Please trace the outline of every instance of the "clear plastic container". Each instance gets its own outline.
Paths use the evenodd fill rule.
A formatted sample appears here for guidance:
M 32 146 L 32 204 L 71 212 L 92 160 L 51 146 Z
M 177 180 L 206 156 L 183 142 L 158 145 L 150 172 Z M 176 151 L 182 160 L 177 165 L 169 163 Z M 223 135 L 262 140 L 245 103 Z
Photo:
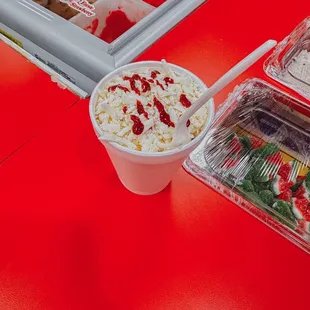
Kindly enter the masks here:
M 184 165 L 187 170 L 196 177 L 216 190 L 294 243 L 310 254 L 310 209 L 309 205 L 310 195 L 310 107 L 305 107 L 302 102 L 284 93 L 263 81 L 256 79 L 251 79 L 238 86 L 217 112 L 213 125 L 203 142 L 190 156 L 186 161 Z
M 299 24 L 290 35 L 286 37 L 283 41 L 279 43 L 273 54 L 267 59 L 264 65 L 264 69 L 268 76 L 269 76 L 277 81 L 294 90 L 310 101 L 310 17 L 308 17 Z
M 80 13 L 69 20 L 71 22 L 90 33 L 108 43 L 111 43 L 137 24 L 137 23 L 154 10 L 155 8 L 143 2 L 136 0 L 99 0 L 94 3 L 95 11 L 94 9 L 95 16 L 90 17 Z

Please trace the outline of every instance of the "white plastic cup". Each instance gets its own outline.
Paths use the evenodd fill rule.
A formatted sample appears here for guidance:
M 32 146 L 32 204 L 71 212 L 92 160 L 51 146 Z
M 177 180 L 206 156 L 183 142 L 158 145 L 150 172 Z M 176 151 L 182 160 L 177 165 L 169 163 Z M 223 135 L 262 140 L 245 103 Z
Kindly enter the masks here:
M 118 175 L 123 185 L 130 191 L 136 194 L 143 195 L 153 195 L 163 190 L 170 182 L 175 172 L 180 168 L 187 157 L 201 142 L 205 136 L 211 124 L 214 117 L 214 105 L 213 98 L 207 102 L 208 112 L 208 117 L 204 128 L 200 134 L 190 142 L 182 147 L 167 151 L 155 153 L 136 151 L 113 142 L 104 141 L 100 140 L 105 147 L 108 153 Z M 144 62 L 139 62 L 126 65 L 117 69 L 106 76 L 98 83 L 91 96 L 89 109 L 91 121 L 97 136 L 105 136 L 103 132 L 96 120 L 95 109 L 98 97 L 98 92 L 113 76 L 121 74 L 124 71 L 134 71 L 144 67 L 158 69 L 162 69 L 162 63 L 157 61 L 146 61 Z M 203 92 L 208 87 L 196 76 L 187 70 L 172 64 L 166 64 L 176 72 L 188 75 L 201 87 Z

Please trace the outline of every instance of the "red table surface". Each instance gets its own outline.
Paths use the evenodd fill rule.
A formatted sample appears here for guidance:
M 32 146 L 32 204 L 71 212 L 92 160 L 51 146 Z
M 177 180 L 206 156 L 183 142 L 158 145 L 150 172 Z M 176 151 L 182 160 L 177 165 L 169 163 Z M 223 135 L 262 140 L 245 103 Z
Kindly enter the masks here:
M 52 120 L 62 111 L 67 109 L 79 99 L 70 92 L 62 90 L 55 84 L 50 82 L 50 76 L 46 74 L 2 42 L 0 42 L 0 53 L 1 57 L 0 76 L 0 93 L 1 97 L 0 110 L 0 162 L 29 140 L 39 131 L 45 126 L 46 122 Z
M 151 197 L 136 196 L 123 188 L 114 171 L 107 154 L 95 136 L 88 117 L 88 100 L 83 100 L 64 113 L 60 113 L 31 140 L 0 165 L 0 243 L 2 247 L 0 262 L 0 309 L 157 309 L 243 309 L 309 309 L 308 297 L 310 272 L 308 255 L 257 220 L 181 170 L 175 176 L 170 186 L 161 193 Z M 267 38 L 283 39 L 306 15 L 306 11 L 296 5 L 310 5 L 298 0 L 288 9 L 281 6 L 283 2 L 262 0 L 257 7 L 251 9 L 249 2 L 242 0 L 231 2 L 213 0 L 203 6 L 142 55 L 139 60 L 164 58 L 192 70 L 208 84 L 212 83 L 226 70 Z M 263 77 L 261 61 L 243 75 L 237 82 L 252 76 Z M 216 97 L 217 104 L 222 101 L 233 86 Z M 19 90 L 21 83 L 25 88 L 27 83 L 11 81 L 11 87 Z M 4 101 L 12 100 L 12 95 L 4 92 Z M 62 96 L 63 105 L 69 100 Z M 37 111 L 36 116 L 41 118 L 41 112 Z M 41 98 L 35 92 L 33 98 Z M 6 57 L 15 57 L 13 52 Z

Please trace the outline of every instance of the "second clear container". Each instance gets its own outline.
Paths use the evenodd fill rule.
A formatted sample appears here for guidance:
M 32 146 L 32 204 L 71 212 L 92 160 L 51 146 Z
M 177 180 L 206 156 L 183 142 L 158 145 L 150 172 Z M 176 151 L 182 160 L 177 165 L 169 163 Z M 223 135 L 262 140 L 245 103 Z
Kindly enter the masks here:
M 236 88 L 234 92 L 220 108 L 216 116 L 215 123 L 204 141 L 191 155 L 185 163 L 185 168 L 195 176 L 222 194 L 309 253 L 310 253 L 310 173 L 309 169 L 310 159 L 310 107 L 306 107 L 302 102 L 293 98 L 261 80 L 251 79 Z

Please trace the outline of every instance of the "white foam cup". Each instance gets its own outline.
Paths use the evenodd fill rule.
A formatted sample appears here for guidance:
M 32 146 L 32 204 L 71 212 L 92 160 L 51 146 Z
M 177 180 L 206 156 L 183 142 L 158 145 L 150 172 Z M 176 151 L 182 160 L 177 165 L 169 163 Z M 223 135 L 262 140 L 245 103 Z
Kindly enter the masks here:
M 175 172 L 181 167 L 183 162 L 186 158 L 201 142 L 205 136 L 211 124 L 214 117 L 214 105 L 213 98 L 207 102 L 208 113 L 208 117 L 204 127 L 201 133 L 186 145 L 175 149 L 162 152 L 152 153 L 133 150 L 117 143 L 100 140 L 105 147 L 109 155 L 120 180 L 125 187 L 132 192 L 141 195 L 153 195 L 163 190 L 170 182 Z M 158 69 L 163 69 L 161 61 L 146 61 L 144 62 L 138 62 L 123 66 L 117 69 L 106 76 L 98 83 L 91 96 L 89 109 L 91 121 L 94 128 L 95 132 L 98 137 L 104 136 L 104 132 L 100 127 L 96 120 L 95 111 L 95 107 L 97 102 L 99 89 L 103 88 L 105 84 L 115 76 L 120 74 L 124 71 L 133 71 L 144 67 Z M 167 63 L 167 65 L 174 71 L 185 75 L 189 75 L 204 91 L 208 88 L 198 77 L 187 70 L 175 65 Z

